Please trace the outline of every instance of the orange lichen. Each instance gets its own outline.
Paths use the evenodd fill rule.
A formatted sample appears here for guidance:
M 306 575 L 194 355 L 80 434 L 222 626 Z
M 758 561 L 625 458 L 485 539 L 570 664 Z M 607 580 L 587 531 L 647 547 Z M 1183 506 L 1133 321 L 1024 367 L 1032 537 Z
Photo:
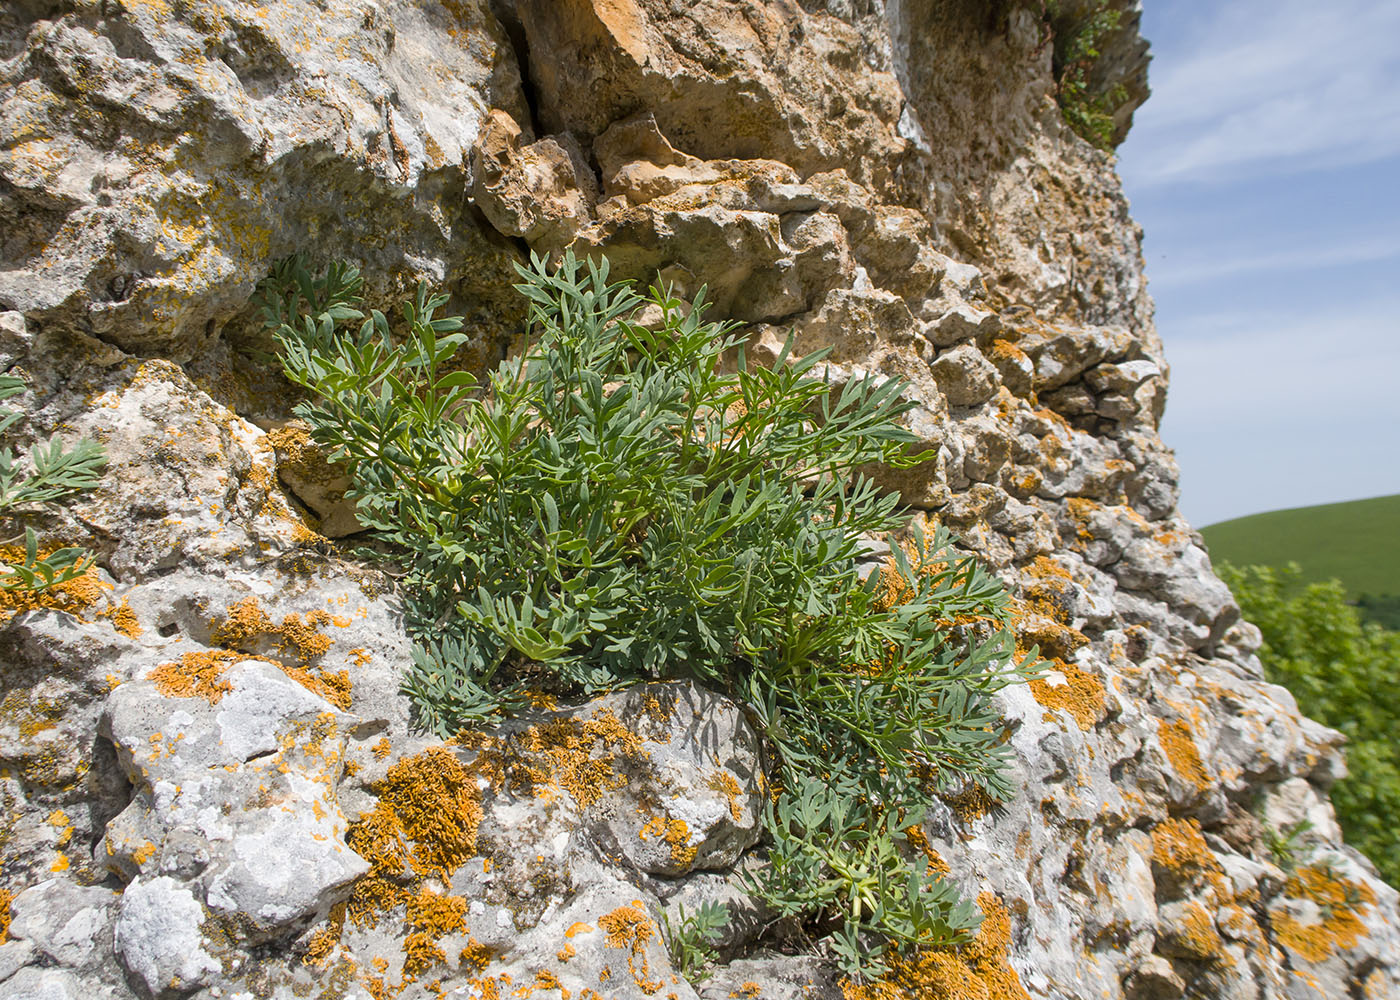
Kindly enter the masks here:
M 1049 584 L 1041 583 L 1031 589 L 1032 601 L 1013 599 L 1010 603 L 1012 622 L 1020 648 L 1025 649 L 1035 646 L 1045 658 L 1053 660 L 1069 660 L 1090 641 L 1085 634 L 1057 619 L 1057 615 L 1067 614 L 1066 602 L 1072 599 L 1062 589 L 1052 588 Z
M 13 891 L 6 889 L 0 889 L 0 944 L 7 942 L 12 917 L 11 910 L 11 905 L 14 895 Z
M 408 902 L 406 920 L 409 925 L 429 933 L 435 937 L 464 930 L 466 926 L 465 917 L 468 902 L 463 896 L 443 895 L 424 887 Z
M 992 893 L 984 892 L 977 897 L 985 918 L 972 941 L 960 949 L 918 949 L 908 956 L 896 955 L 891 962 L 890 972 L 877 981 L 860 985 L 846 979 L 842 984 L 845 1000 L 1031 1000 L 1014 968 L 1009 964 L 1010 922 L 1006 909 Z
M 995 805 L 996 801 L 980 786 L 969 785 L 956 793 L 942 796 L 943 800 L 951 807 L 958 820 L 964 824 L 969 824 L 986 815 Z
M 1278 940 L 1309 962 L 1323 962 L 1338 950 L 1353 948 L 1367 931 L 1360 918 L 1376 901 L 1376 895 L 1368 885 L 1342 877 L 1327 866 L 1311 865 L 1299 868 L 1288 881 L 1284 890 L 1287 896 L 1315 904 L 1316 920 L 1304 921 L 1282 908 L 1272 912 L 1272 926 Z
M 254 652 L 269 644 L 278 652 L 294 654 L 298 663 L 303 665 L 325 654 L 334 642 L 320 630 L 333 622 L 331 615 L 323 609 L 312 610 L 303 617 L 294 613 L 285 615 L 280 624 L 274 623 L 255 597 L 250 595 L 230 606 L 223 617 L 212 623 L 213 639 L 219 645 Z
M 467 946 L 462 949 L 459 955 L 459 963 L 462 967 L 479 974 L 489 965 L 493 954 L 492 950 L 478 941 L 473 937 L 469 936 Z
M 651 819 L 640 830 L 639 836 L 644 842 L 650 837 L 663 839 L 669 846 L 673 865 L 688 867 L 698 853 L 698 847 L 690 845 L 690 831 L 685 821 L 680 819 L 668 819 L 658 816 Z
M 1199 960 L 1215 959 L 1221 956 L 1223 949 L 1223 941 L 1209 912 L 1194 900 L 1186 905 L 1182 921 L 1172 927 L 1172 942 L 1179 949 L 1186 952 L 1187 956 Z
M 707 780 L 707 787 L 725 796 L 727 801 L 731 817 L 735 823 L 741 823 L 743 819 L 743 810 L 741 802 L 742 789 L 734 777 L 726 771 L 716 771 Z
M 577 951 L 572 944 L 566 943 L 563 947 L 556 952 L 556 959 L 562 963 L 569 961 L 577 955 Z
M 144 631 L 134 611 L 130 607 L 127 599 L 123 598 L 119 604 L 109 612 L 109 616 L 114 628 L 121 634 L 133 639 L 139 638 Z
M 1079 540 L 1085 542 L 1093 540 L 1093 536 L 1090 526 L 1091 519 L 1096 512 L 1102 509 L 1102 505 L 1090 499 L 1079 497 L 1071 497 L 1066 500 L 1066 508 L 1071 518 L 1076 524 L 1076 533 Z
M 371 753 L 379 760 L 387 759 L 392 750 L 392 745 L 390 741 L 387 737 L 383 737 L 371 747 Z
M 212 704 L 217 704 L 232 688 L 232 684 L 223 676 L 230 666 L 248 658 L 245 654 L 222 650 L 205 650 L 184 653 L 179 661 L 161 664 L 147 675 L 160 693 L 168 697 L 200 697 Z
M 929 874 L 947 875 L 951 869 L 941 855 L 929 842 L 921 825 L 915 825 L 905 829 L 903 832 L 907 841 L 924 855 L 927 862 L 926 869 Z
M 1152 859 L 1155 864 L 1172 873 L 1189 876 L 1204 873 L 1221 871 L 1219 862 L 1204 838 L 1199 822 L 1194 819 L 1167 819 L 1155 827 L 1151 833 L 1153 849 Z
M 738 1000 L 751 1000 L 760 996 L 762 991 L 761 985 L 754 981 L 745 981 L 729 994 L 729 998 L 738 998 Z
M 343 903 L 333 906 L 328 916 L 327 926 L 316 931 L 307 943 L 303 961 L 306 965 L 321 966 L 329 958 L 340 940 L 346 915 L 347 905 Z
M 360 879 L 349 901 L 349 917 L 358 926 L 373 925 L 377 913 L 411 901 L 416 894 L 404 885 L 405 875 L 418 885 L 427 877 L 446 882 L 457 868 L 475 853 L 477 831 L 482 817 L 480 799 L 475 778 L 447 748 L 434 746 L 391 767 L 383 782 L 376 807 L 349 828 L 349 846 L 370 864 L 370 870 Z
M 1060 659 L 1053 659 L 1050 665 L 1064 677 L 1064 683 L 1053 683 L 1050 679 L 1038 678 L 1029 681 L 1030 689 L 1037 702 L 1051 709 L 1062 709 L 1071 715 L 1081 730 L 1089 731 L 1104 717 L 1106 705 L 1106 694 L 1101 679 L 1073 664 Z
M 624 905 L 599 918 L 599 924 L 606 934 L 605 942 L 607 947 L 627 950 L 628 968 L 641 991 L 649 995 L 657 991 L 664 985 L 662 981 L 651 979 L 646 947 L 655 934 L 652 923 L 641 907 L 640 901 L 629 905 Z
M 1204 792 L 1211 786 L 1211 779 L 1192 736 L 1189 726 L 1185 720 L 1179 719 L 1173 722 L 1159 721 L 1158 734 L 1163 751 L 1177 774 Z
M 284 664 L 279 664 L 283 672 L 309 690 L 343 711 L 350 709 L 352 702 L 352 685 L 347 671 L 343 670 L 334 673 L 322 670 L 314 673 L 309 668 L 288 666 Z
M 626 728 L 610 710 L 600 710 L 590 719 L 564 718 L 533 726 L 504 742 L 483 735 L 467 734 L 462 740 L 463 745 L 480 751 L 476 766 L 492 785 L 519 794 L 549 799 L 556 789 L 563 789 L 584 809 L 599 800 L 607 792 L 624 786 L 628 779 L 617 767 L 624 761 L 639 763 L 648 758 L 641 737 Z
M 0 588 L 0 623 L 25 611 L 48 609 L 66 612 L 82 619 L 86 611 L 103 599 L 112 586 L 101 579 L 94 565 L 72 580 L 39 590 L 33 590 L 26 587 Z M 0 547 L 0 577 L 10 574 L 9 566 L 24 564 L 27 555 L 23 548 L 11 545 Z M 56 545 L 42 548 L 37 552 L 40 559 L 46 558 L 62 547 Z

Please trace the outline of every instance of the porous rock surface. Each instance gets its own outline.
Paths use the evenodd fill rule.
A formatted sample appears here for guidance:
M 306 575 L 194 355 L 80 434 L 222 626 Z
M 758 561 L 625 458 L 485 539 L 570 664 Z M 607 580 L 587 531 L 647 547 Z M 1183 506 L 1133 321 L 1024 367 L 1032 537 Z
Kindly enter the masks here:
M 496 730 L 447 746 L 417 734 L 399 684 L 410 650 L 392 583 L 328 541 L 359 530 L 339 476 L 309 444 L 253 321 L 252 288 L 288 252 L 356 261 L 378 306 L 421 277 L 447 288 L 470 323 L 472 365 L 490 365 L 521 331 L 510 266 L 529 250 L 605 251 L 619 275 L 708 291 L 716 315 L 747 323 L 758 357 L 773 357 L 790 331 L 800 352 L 829 347 L 836 382 L 870 373 L 908 382 L 910 428 L 938 459 L 882 478 L 994 568 L 1015 592 L 1017 637 L 1050 658 L 1048 676 L 999 696 L 1014 752 L 1016 798 L 999 806 L 956 795 L 924 822 L 928 844 L 988 919 L 949 996 L 1400 998 L 1398 895 L 1341 839 L 1326 794 L 1344 770 L 1341 736 L 1302 717 L 1289 693 L 1262 680 L 1258 643 L 1177 507 L 1176 466 L 1157 433 L 1168 381 L 1133 225 L 1109 157 L 1070 133 L 1055 107 L 1043 5 L 1025 0 L 425 0 L 24 2 L 0 12 L 0 361 L 29 381 L 22 435 L 94 436 L 112 459 L 101 486 L 40 526 L 99 552 L 101 569 L 38 605 L 6 606 L 0 634 L 0 877 L 8 924 L 0 944 L 0 995 L 28 998 L 841 997 L 843 985 L 819 955 L 775 951 L 741 872 L 761 862 L 762 751 L 740 707 L 691 684 L 647 685 L 573 708 L 548 703 Z M 730 906 L 721 964 L 705 982 L 685 983 L 670 964 L 660 922 L 711 899 Z M 1090 83 L 1126 88 L 1118 135 L 1148 91 L 1136 7 L 1125 10 Z M 1267 836 L 1307 818 L 1296 871 L 1280 869 Z

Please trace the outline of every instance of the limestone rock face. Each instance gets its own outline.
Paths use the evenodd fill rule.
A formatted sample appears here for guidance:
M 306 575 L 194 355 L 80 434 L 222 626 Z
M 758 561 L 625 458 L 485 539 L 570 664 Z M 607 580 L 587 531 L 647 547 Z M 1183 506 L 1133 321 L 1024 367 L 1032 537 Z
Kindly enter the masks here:
M 94 336 L 125 351 L 186 362 L 209 348 L 222 327 L 246 302 L 268 261 L 305 248 L 376 262 L 374 280 L 382 288 L 429 279 L 469 287 L 474 300 L 510 276 L 501 254 L 466 216 L 467 158 L 490 107 L 521 108 L 518 66 L 503 31 L 483 0 L 437 4 L 159 3 L 20 4 L 5 14 L 0 92 L 0 176 L 5 194 L 0 303 L 45 324 Z
M 468 367 L 490 366 L 525 333 L 511 265 L 530 251 L 607 253 L 617 276 L 667 283 L 745 326 L 753 359 L 826 348 L 833 385 L 868 376 L 902 381 L 922 466 L 869 470 L 920 514 L 948 525 L 1015 593 L 1017 639 L 1048 657 L 1046 676 L 998 696 L 1014 760 L 1015 798 L 995 808 L 956 794 L 925 818 L 924 835 L 990 927 L 977 963 L 963 962 L 969 995 L 1096 998 L 1400 996 L 1398 894 L 1340 840 L 1327 790 L 1346 771 L 1341 735 L 1302 717 L 1290 693 L 1263 681 L 1258 643 L 1177 507 L 1177 468 L 1158 434 L 1169 374 L 1146 294 L 1139 240 L 1109 157 L 1070 133 L 1054 103 L 1044 4 L 869 0 L 466 0 L 30 3 L 0 13 L 0 362 L 27 382 L 18 445 L 57 432 L 101 440 L 111 461 L 99 487 L 35 521 L 46 536 L 89 546 L 100 560 L 84 581 L 34 608 L 0 607 L 0 879 L 11 920 L 0 945 L 0 995 L 28 998 L 400 997 L 843 998 L 843 983 L 820 950 L 775 946 L 774 918 L 748 893 L 744 873 L 762 864 L 763 749 L 742 707 L 688 682 L 652 683 L 571 706 L 551 704 L 446 744 L 419 733 L 401 685 L 412 650 L 393 578 L 352 556 L 361 527 L 344 476 L 309 439 L 259 328 L 252 290 L 277 260 L 296 250 L 362 267 L 371 304 L 382 307 L 420 278 L 444 287 L 469 323 Z M 1134 0 L 1113 0 L 1124 13 L 1089 82 L 1130 95 L 1114 121 L 1121 137 L 1148 90 Z M 680 978 L 663 929 L 709 900 L 728 905 L 719 965 L 704 983 Z M 1307 819 L 1290 871 L 1268 838 Z

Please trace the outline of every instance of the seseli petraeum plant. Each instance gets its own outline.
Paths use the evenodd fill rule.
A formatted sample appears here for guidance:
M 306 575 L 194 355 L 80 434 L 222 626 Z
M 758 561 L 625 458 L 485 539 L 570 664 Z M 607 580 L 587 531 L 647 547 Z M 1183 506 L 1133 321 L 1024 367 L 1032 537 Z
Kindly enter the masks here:
M 395 329 L 379 311 L 361 315 L 357 272 L 340 265 L 315 278 L 298 258 L 282 264 L 265 283 L 262 300 L 289 378 L 310 394 L 296 411 L 352 477 L 359 515 L 404 565 L 409 621 L 420 643 L 406 684 L 423 726 L 443 737 L 522 704 L 527 686 L 594 693 L 645 678 L 693 677 L 743 700 L 776 755 L 778 797 L 766 816 L 775 862 L 756 886 L 783 914 L 841 934 L 837 955 L 851 974 L 877 975 L 886 944 L 954 943 L 977 923 L 951 890 L 902 859 L 902 834 L 939 790 L 972 782 L 1001 797 L 1008 793 L 992 693 L 1028 672 L 1015 658 L 1001 586 L 970 559 L 956 556 L 944 531 L 915 539 L 916 561 L 895 546 L 897 585 L 860 573 L 864 535 L 901 530 L 908 518 L 858 470 L 871 463 L 910 464 L 912 436 L 899 426 L 901 384 L 866 376 L 836 387 L 820 375 L 823 354 L 751 366 L 733 326 L 705 321 L 703 295 L 689 307 L 658 287 L 644 297 L 608 279 L 608 264 L 565 256 L 554 270 L 535 257 L 516 288 L 529 300 L 532 343 L 520 358 L 503 362 L 478 396 L 473 378 L 451 364 L 463 341 L 461 319 L 437 316 L 446 299 L 420 288 Z
M 102 445 L 84 438 L 68 448 L 58 435 L 33 446 L 27 463 L 20 463 L 10 445 L 0 446 L 0 516 L 13 516 L 65 499 L 75 493 L 96 486 L 107 460 Z M 31 526 L 24 527 L 24 555 L 18 560 L 0 559 L 0 589 L 11 591 L 41 591 L 60 586 L 84 575 L 93 565 L 95 557 L 80 547 L 66 546 L 41 554 L 38 537 Z M 25 380 L 13 374 L 0 374 L 0 401 L 11 399 L 25 390 Z M 0 435 L 7 433 L 22 417 L 22 413 L 0 405 Z

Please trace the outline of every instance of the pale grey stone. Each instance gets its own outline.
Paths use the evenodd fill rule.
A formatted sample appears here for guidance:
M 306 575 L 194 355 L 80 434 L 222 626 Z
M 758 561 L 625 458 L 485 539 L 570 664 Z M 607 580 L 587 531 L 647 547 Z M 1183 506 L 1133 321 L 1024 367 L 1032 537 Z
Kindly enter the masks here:
M 188 992 L 206 983 L 221 967 L 201 933 L 206 912 L 189 888 L 164 875 L 150 880 L 138 879 L 129 884 L 123 894 L 115 929 L 114 949 L 127 970 L 151 997 Z
M 39 952 L 58 965 L 79 968 L 99 965 L 109 954 L 115 907 L 121 898 L 111 890 L 97 887 L 82 887 L 63 879 L 50 879 L 17 895 L 11 903 L 10 937 L 27 941 Z

